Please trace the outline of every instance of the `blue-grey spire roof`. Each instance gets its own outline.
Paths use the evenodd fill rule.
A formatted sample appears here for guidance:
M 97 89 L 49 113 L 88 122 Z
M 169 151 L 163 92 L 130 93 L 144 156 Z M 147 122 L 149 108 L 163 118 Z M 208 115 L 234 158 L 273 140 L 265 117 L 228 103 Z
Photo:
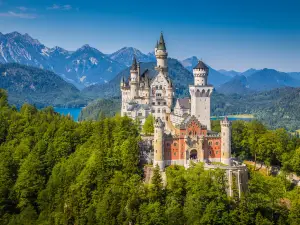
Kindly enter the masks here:
M 161 33 L 160 38 L 158 45 L 157 49 L 158 48 L 160 50 L 166 50 L 166 47 L 163 35 L 162 31 Z
M 207 70 L 208 68 L 208 66 L 204 64 L 200 59 L 198 62 L 198 64 L 193 68 L 196 69 L 203 69 Z
M 131 68 L 131 70 L 137 70 L 137 61 L 135 56 L 134 56 Z

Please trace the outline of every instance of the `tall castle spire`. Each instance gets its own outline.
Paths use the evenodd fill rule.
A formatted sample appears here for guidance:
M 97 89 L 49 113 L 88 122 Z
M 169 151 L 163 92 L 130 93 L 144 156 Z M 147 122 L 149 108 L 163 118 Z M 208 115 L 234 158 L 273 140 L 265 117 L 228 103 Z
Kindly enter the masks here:
M 163 33 L 161 33 L 160 38 L 155 49 L 155 54 L 157 61 L 157 63 L 156 70 L 159 71 L 163 72 L 166 77 L 168 74 L 168 69 L 167 60 L 168 54 L 166 49 L 166 45 L 164 40 Z
M 132 64 L 130 71 L 130 85 L 131 99 L 138 97 L 138 85 L 139 87 L 138 81 L 139 83 L 138 66 L 137 61 L 135 56 L 134 56 Z
M 137 70 L 138 65 L 137 67 L 137 61 L 135 55 L 133 58 L 132 67 L 131 65 L 131 70 Z
M 157 46 L 158 50 L 164 50 L 165 52 L 166 48 L 165 42 L 164 39 L 163 34 L 161 31 L 160 39 L 158 44 L 158 48 Z

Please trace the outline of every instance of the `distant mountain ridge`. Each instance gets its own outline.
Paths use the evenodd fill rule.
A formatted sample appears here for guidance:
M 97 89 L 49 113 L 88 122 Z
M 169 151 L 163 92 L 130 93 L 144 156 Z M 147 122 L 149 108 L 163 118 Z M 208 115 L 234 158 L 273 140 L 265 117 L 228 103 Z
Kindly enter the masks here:
M 113 53 L 108 55 L 110 58 L 118 62 L 127 66 L 128 68 L 132 63 L 132 62 L 133 57 L 137 57 L 135 58 L 140 62 L 155 62 L 156 60 L 155 56 L 153 57 L 154 56 L 150 53 L 147 55 L 143 53 L 137 49 L 132 47 L 124 47 L 119 50 Z
M 80 88 L 96 83 L 104 83 L 109 81 L 112 77 L 127 66 L 113 60 L 98 50 L 87 45 L 83 46 L 74 52 L 68 51 L 59 47 L 49 48 L 42 44 L 37 40 L 32 38 L 27 34 L 23 35 L 17 32 L 13 32 L 4 35 L 0 33 L 0 63 L 18 63 L 33 66 L 40 68 L 51 70 L 63 77 L 64 79 Z
M 68 51 L 58 46 L 49 48 L 27 34 L 23 35 L 17 32 L 5 34 L 0 33 L 0 63 L 17 63 L 45 69 L 52 71 L 59 75 L 66 81 L 74 85 L 80 89 L 93 85 L 109 83 L 112 80 L 121 72 L 131 65 L 132 59 L 135 55 L 139 61 L 145 63 L 157 61 L 153 52 L 146 54 L 132 47 L 125 47 L 111 54 L 105 54 L 95 48 L 88 45 L 84 45 L 75 51 Z M 248 77 L 260 71 L 255 69 L 250 69 L 241 73 L 233 70 L 216 70 L 210 67 L 208 81 L 217 88 L 226 89 L 221 86 L 228 82 L 234 82 L 230 80 L 236 75 Z M 193 68 L 197 63 L 198 59 L 195 55 L 179 62 L 191 73 Z M 235 79 L 235 84 L 228 85 L 232 88 L 236 87 L 238 91 L 246 90 L 248 85 L 252 91 L 251 83 L 237 87 L 238 78 Z M 282 85 L 271 84 L 266 86 L 274 87 L 294 85 L 289 80 L 281 82 L 286 84 Z M 296 80 L 300 80 L 300 73 L 296 72 L 287 74 Z M 259 83 L 265 84 L 264 80 L 261 76 Z M 179 71 L 175 72 L 173 69 L 174 74 L 179 74 Z M 259 88 L 261 90 L 269 89 L 267 88 Z M 255 86 L 260 84 L 253 84 L 256 90 Z M 270 76 L 268 79 L 273 80 Z M 182 79 L 181 75 L 178 79 Z
M 220 93 L 229 94 L 235 94 L 233 93 L 242 94 L 248 94 L 252 92 L 266 91 L 271 90 L 276 88 L 287 87 L 300 87 L 300 80 L 295 79 L 287 73 L 280 72 L 273 69 L 268 69 L 266 68 L 261 70 L 257 70 L 249 76 L 242 75 L 243 73 L 234 77 L 229 81 L 223 84 L 217 89 Z

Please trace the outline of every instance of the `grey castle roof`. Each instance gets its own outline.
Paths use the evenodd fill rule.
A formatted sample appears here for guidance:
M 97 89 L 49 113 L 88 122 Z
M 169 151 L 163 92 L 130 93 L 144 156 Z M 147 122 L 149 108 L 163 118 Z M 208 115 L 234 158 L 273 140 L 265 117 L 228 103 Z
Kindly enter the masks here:
M 183 99 L 178 99 L 178 101 L 180 108 L 186 109 L 190 109 L 191 107 L 190 99 L 188 98 L 181 98 Z
M 196 69 L 203 69 L 208 70 L 209 69 L 207 65 L 205 64 L 200 60 L 199 59 L 198 64 L 193 68 Z
M 137 61 L 135 56 L 134 56 L 131 68 L 131 70 L 137 70 Z
M 161 33 L 159 42 L 157 48 L 159 50 L 166 50 L 166 47 L 164 39 L 163 34 Z

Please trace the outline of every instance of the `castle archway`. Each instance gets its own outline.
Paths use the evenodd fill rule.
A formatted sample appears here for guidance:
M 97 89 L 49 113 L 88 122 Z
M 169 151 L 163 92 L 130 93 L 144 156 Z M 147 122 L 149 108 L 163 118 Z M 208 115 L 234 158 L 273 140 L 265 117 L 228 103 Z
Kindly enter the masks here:
M 190 153 L 189 156 L 190 154 L 190 159 L 194 160 L 197 159 L 198 159 L 197 149 L 196 151 L 196 149 L 192 149 L 191 151 L 190 149 Z

